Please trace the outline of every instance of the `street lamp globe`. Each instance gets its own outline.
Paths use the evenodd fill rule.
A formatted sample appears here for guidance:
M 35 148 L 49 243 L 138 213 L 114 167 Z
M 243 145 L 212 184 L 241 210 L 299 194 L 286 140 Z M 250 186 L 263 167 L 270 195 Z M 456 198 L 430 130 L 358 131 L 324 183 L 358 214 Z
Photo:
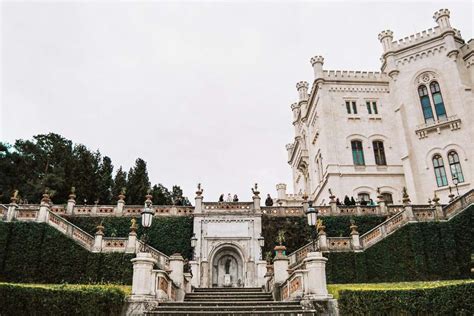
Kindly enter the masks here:
M 191 247 L 194 248 L 196 247 L 197 243 L 197 237 L 193 234 L 192 238 L 191 239 Z
M 457 186 L 459 182 L 459 180 L 456 174 L 452 179 L 453 183 L 453 184 Z
M 316 226 L 317 220 L 318 211 L 314 208 L 315 207 L 310 206 L 307 211 L 306 213 L 308 224 L 308 225 L 312 227 Z
M 152 209 L 151 208 L 151 202 L 149 203 L 145 203 L 145 206 L 142 212 L 141 213 L 141 223 L 142 227 L 147 228 L 151 227 L 154 213 Z

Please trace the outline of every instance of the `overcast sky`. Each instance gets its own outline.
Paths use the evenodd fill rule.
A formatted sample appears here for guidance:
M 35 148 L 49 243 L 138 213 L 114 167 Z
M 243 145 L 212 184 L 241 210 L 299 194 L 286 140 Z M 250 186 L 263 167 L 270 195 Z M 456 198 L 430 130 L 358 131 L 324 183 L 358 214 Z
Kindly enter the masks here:
M 275 183 L 286 182 L 292 192 L 291 177 L 285 146 L 294 138 L 290 105 L 297 99 L 296 81 L 313 81 L 310 57 L 321 53 L 325 58 L 325 69 L 352 70 L 379 70 L 381 49 L 377 36 L 381 30 L 391 29 L 396 39 L 436 26 L 432 13 L 441 8 L 450 8 L 451 24 L 460 30 L 465 40 L 472 38 L 473 22 L 473 6 L 471 1 L 377 2 L 300 2 L 290 1 L 268 2 L 130 2 L 94 1 L 72 2 L 3 2 L 1 8 L 1 79 L 0 140 L 8 142 L 42 133 L 54 132 L 111 157 L 116 168 L 121 164 L 127 171 L 138 156 L 146 160 L 151 181 L 169 186 L 179 183 L 192 201 L 197 182 L 203 183 L 205 201 L 215 201 L 220 193 L 237 193 L 242 200 L 250 200 L 252 183 L 259 182 L 262 192 L 275 194 Z

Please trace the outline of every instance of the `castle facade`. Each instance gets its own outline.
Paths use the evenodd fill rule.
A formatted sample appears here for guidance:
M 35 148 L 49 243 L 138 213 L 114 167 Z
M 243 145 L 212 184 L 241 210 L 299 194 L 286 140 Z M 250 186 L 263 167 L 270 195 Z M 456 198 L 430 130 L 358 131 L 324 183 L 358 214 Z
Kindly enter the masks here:
M 441 9 L 433 14 L 437 27 L 394 41 L 393 31 L 384 30 L 377 36 L 383 47 L 380 72 L 325 70 L 323 56 L 314 56 L 310 61 L 314 70 L 314 78 L 311 88 L 305 80 L 296 84 L 299 100 L 291 105 L 295 137 L 293 142 L 287 145 L 288 162 L 292 169 L 294 194 L 286 195 L 286 185 L 277 184 L 278 200 L 282 204 L 288 204 L 306 194 L 318 205 L 328 204 L 330 191 L 342 201 L 345 195 L 352 196 L 360 201 L 375 201 L 381 197 L 388 203 L 401 204 L 403 186 L 409 193 L 413 204 L 424 204 L 436 194 L 443 203 L 447 203 L 452 195 L 462 194 L 472 188 L 474 165 L 473 89 L 474 85 L 474 40 L 465 41 L 458 30 L 451 26 L 449 9 Z

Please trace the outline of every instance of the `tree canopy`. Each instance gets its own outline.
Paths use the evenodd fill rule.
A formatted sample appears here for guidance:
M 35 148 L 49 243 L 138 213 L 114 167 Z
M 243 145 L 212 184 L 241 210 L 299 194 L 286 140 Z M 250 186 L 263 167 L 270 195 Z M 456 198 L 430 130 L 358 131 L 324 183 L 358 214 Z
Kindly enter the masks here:
M 148 174 L 146 162 L 142 158 L 137 158 L 134 165 L 127 174 L 120 165 L 114 175 L 114 166 L 110 157 L 101 155 L 99 151 L 92 151 L 82 144 L 76 144 L 60 135 L 50 133 L 45 135 L 35 135 L 32 140 L 17 139 L 13 145 L 0 142 L 0 203 L 10 203 L 10 197 L 15 190 L 19 191 L 20 200 L 24 203 L 38 203 L 43 193 L 48 190 L 54 203 L 60 204 L 66 203 L 72 187 L 75 187 L 76 202 L 91 204 L 95 203 L 102 204 L 116 203 L 119 193 L 125 192 L 127 204 L 143 204 L 147 193 L 152 194 L 154 205 L 190 205 L 189 200 L 183 196 L 182 188 L 174 184 L 171 191 L 158 182 L 152 186 Z

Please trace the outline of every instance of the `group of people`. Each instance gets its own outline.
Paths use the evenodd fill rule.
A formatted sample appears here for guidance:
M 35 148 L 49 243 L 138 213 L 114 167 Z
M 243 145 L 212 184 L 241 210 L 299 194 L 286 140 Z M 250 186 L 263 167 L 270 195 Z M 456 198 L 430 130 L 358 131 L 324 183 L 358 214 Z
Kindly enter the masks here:
M 228 193 L 227 197 L 224 201 L 224 194 L 221 194 L 219 197 L 218 202 L 222 203 L 225 202 L 239 202 L 239 199 L 237 194 L 234 194 L 232 198 L 232 196 L 231 193 Z M 267 194 L 267 197 L 265 201 L 265 206 L 273 206 L 273 200 L 270 195 L 271 194 Z
M 336 205 L 343 205 L 347 206 L 356 205 L 357 203 L 353 196 L 350 198 L 346 195 L 344 198 L 344 199 L 343 203 L 341 203 L 338 197 L 336 200 Z M 369 205 L 373 206 L 377 204 L 370 198 L 368 201 L 363 199 L 362 199 L 359 201 L 358 201 L 360 205 Z

